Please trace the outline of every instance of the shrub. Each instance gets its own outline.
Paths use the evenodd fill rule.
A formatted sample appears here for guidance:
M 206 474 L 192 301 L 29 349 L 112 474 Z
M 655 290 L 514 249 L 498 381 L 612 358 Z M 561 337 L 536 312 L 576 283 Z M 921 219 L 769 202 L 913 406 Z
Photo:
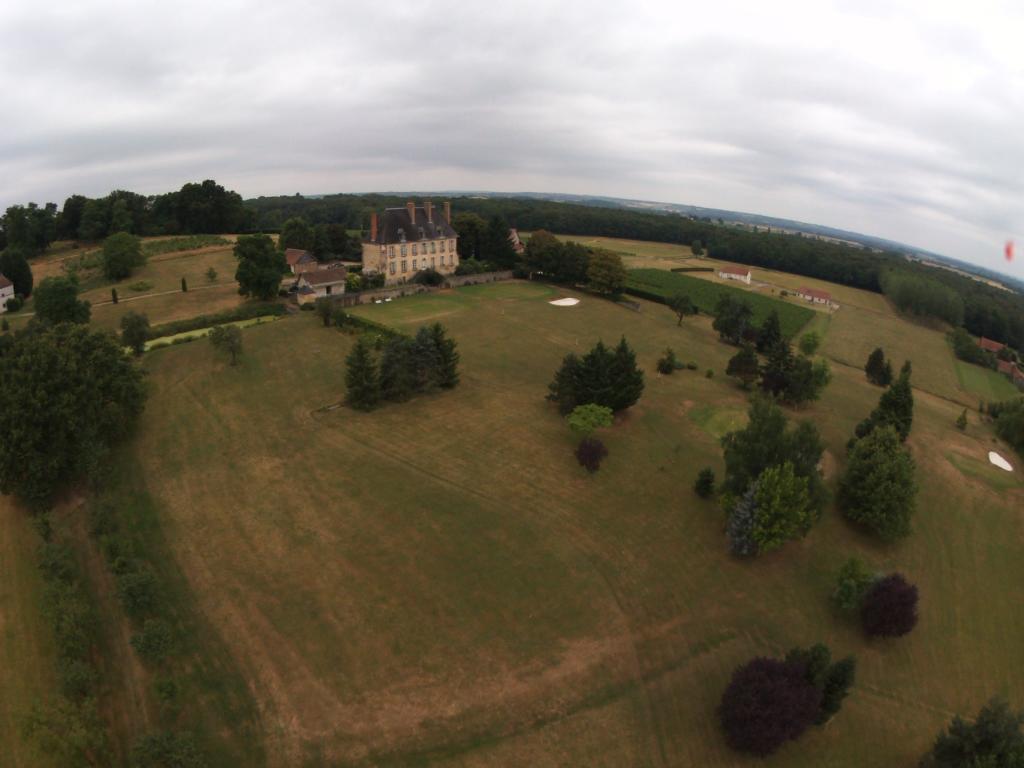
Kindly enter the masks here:
M 738 668 L 724 694 L 719 707 L 719 717 L 729 743 L 734 749 L 764 757 L 775 751 L 787 741 L 798 738 L 818 718 L 821 707 L 822 693 L 806 679 L 805 669 L 802 664 L 759 657 Z
M 310 312 L 316 309 L 314 305 L 310 303 L 300 304 L 300 310 Z
M 608 454 L 608 450 L 602 441 L 591 437 L 587 437 L 580 441 L 575 453 L 578 462 L 582 466 L 590 473 L 595 473 L 599 468 L 603 460 Z
M 23 299 L 19 296 L 15 296 L 7 300 L 6 308 L 8 312 L 15 312 L 21 309 L 24 305 Z
M 851 614 L 858 612 L 868 591 L 878 578 L 869 571 L 862 561 L 856 558 L 851 558 L 842 566 L 837 577 L 836 587 L 831 598 L 833 603 L 840 612 Z
M 707 379 L 712 379 L 714 376 L 714 371 L 711 369 L 707 369 L 705 375 Z
M 1021 729 L 1024 719 L 1024 713 L 1013 712 L 1005 701 L 993 698 L 981 710 L 975 720 L 969 722 L 956 715 L 948 728 L 939 735 L 932 748 L 920 763 L 920 768 L 1018 768 L 1024 764 L 1024 734 Z
M 157 579 L 150 568 L 144 565 L 127 571 L 117 576 L 117 592 L 126 613 L 133 618 L 140 618 L 150 613 L 155 609 L 158 600 L 157 587 Z
M 587 437 L 597 429 L 611 426 L 613 422 L 613 413 L 610 408 L 592 403 L 578 406 L 571 412 L 567 418 L 568 423 L 573 432 L 583 437 Z
M 161 661 L 172 652 L 174 644 L 172 628 L 168 622 L 159 618 L 145 620 L 142 630 L 131 637 L 131 644 L 140 657 L 147 663 L 154 664 Z
M 917 613 L 918 593 L 916 586 L 908 583 L 901 574 L 896 573 L 876 581 L 864 597 L 861 612 L 862 625 L 865 632 L 869 637 L 898 637 L 908 634 L 916 625 L 918 617 Z
M 87 662 L 78 658 L 60 657 L 57 666 L 62 694 L 71 699 L 82 699 L 87 697 L 93 692 L 99 677 L 95 669 Z
M 136 768 L 205 768 L 208 764 L 198 747 L 193 736 L 189 733 L 166 732 L 147 735 L 138 741 L 131 753 L 131 764 Z
M 662 357 L 657 360 L 656 367 L 659 373 L 667 375 L 671 375 L 678 367 L 678 362 L 674 352 L 671 348 L 667 348 Z
M 410 282 L 430 286 L 439 286 L 443 284 L 445 280 L 444 276 L 431 267 L 416 273 Z
M 686 368 L 689 370 L 697 370 L 699 366 L 698 365 L 695 361 L 690 361 L 686 364 Z
M 821 343 L 821 337 L 817 332 L 811 331 L 801 336 L 799 342 L 799 348 L 802 354 L 809 357 L 815 354 Z
M 702 498 L 708 498 L 714 493 L 715 487 L 715 473 L 711 467 L 704 467 L 698 474 L 694 487 L 695 492 Z
M 140 280 L 128 285 L 129 290 L 136 292 L 143 292 L 151 290 L 153 287 L 152 283 L 144 280 Z

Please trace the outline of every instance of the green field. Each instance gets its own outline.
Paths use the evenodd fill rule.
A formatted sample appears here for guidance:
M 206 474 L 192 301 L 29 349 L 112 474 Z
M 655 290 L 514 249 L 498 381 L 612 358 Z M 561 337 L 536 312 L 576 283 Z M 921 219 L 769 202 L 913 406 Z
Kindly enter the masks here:
M 755 323 L 760 324 L 774 311 L 778 312 L 782 331 L 788 339 L 794 336 L 817 315 L 812 309 L 719 283 L 712 282 L 685 274 L 669 272 L 659 269 L 643 268 L 628 270 L 627 290 L 667 298 L 679 293 L 688 295 L 700 311 L 709 314 L 713 313 L 721 296 L 727 295 L 742 299 L 752 306 Z
M 1004 375 L 996 371 L 959 360 L 955 360 L 956 373 L 961 387 L 968 392 L 987 402 L 995 402 L 1011 399 L 1021 395 L 1020 390 Z
M 971 395 L 962 390 L 943 333 L 911 323 L 851 288 L 842 309 L 830 315 L 780 301 L 812 319 L 834 374 L 820 401 L 789 415 L 817 423 L 828 449 L 822 466 L 831 489 L 844 462 L 846 440 L 883 391 L 864 380 L 863 359 L 880 344 L 894 360 L 913 359 L 916 410 L 909 446 L 918 465 L 919 507 L 910 539 L 884 547 L 848 527 L 832 507 L 806 539 L 751 562 L 729 557 L 720 509 L 691 493 L 694 476 L 706 464 L 722 475 L 720 437 L 744 423 L 747 395 L 723 373 L 735 349 L 719 342 L 706 315 L 678 321 L 665 306 L 640 299 L 639 313 L 591 296 L 532 283 L 507 282 L 410 297 L 353 311 L 408 332 L 439 320 L 460 344 L 462 381 L 457 389 L 362 414 L 337 406 L 344 396 L 344 360 L 355 340 L 305 312 L 244 329 L 244 354 L 235 368 L 203 341 L 155 350 L 143 357 L 151 395 L 136 434 L 113 461 L 108 493 L 128 519 L 175 601 L 175 622 L 187 640 L 185 727 L 198 731 L 217 765 L 504 766 L 736 766 L 911 768 L 953 713 L 972 713 L 994 693 L 1023 701 L 1024 616 L 1014 586 L 1024 580 L 1024 482 L 986 465 L 989 448 L 1022 463 L 973 413 L 963 434 L 953 424 Z M 766 760 L 742 760 L 725 745 L 713 712 L 734 667 L 748 658 L 818 641 L 859 658 L 858 682 L 839 717 Z M 10 716 L 54 689 L 51 638 L 39 615 L 32 528 L 3 500 L 0 575 L 4 576 L 0 729 L 16 767 L 39 765 Z M 611 455 L 591 478 L 574 462 L 570 430 L 543 396 L 561 357 L 626 336 L 648 376 L 643 398 L 603 434 Z M 901 570 L 922 590 L 922 622 L 907 639 L 870 642 L 832 613 L 827 600 L 838 566 L 855 554 L 879 570 Z M 111 617 L 104 703 L 121 749 L 154 721 L 150 676 L 132 661 L 126 636 Z M 653 365 L 667 346 L 699 369 L 660 376 Z M 165 313 L 186 316 L 198 292 L 167 294 Z M 573 308 L 548 304 L 560 295 L 580 298 Z M 109 588 L 102 615 L 117 616 Z

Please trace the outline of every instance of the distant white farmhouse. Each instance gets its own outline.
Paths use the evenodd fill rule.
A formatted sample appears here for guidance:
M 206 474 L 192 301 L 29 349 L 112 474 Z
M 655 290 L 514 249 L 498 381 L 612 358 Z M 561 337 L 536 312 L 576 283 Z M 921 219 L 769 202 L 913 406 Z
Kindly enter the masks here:
M 752 274 L 749 269 L 736 267 L 721 267 L 717 273 L 720 278 L 740 281 L 748 285 L 751 285 Z
M 347 270 L 344 266 L 327 269 L 306 271 L 300 274 L 297 283 L 298 288 L 297 297 L 300 304 L 312 302 L 318 298 L 336 295 L 344 293 L 347 274 Z
M 0 314 L 5 313 L 7 310 L 6 303 L 15 296 L 13 283 L 8 279 L 4 275 L 0 274 Z
M 830 293 L 821 290 L 805 287 L 800 287 L 796 292 L 799 297 L 813 303 L 822 304 L 832 309 L 836 309 L 840 306 L 832 300 Z

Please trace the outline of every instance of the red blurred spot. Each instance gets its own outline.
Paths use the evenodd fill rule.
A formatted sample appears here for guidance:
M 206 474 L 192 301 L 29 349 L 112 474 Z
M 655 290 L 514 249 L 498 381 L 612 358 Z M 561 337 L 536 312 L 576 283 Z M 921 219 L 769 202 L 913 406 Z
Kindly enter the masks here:
M 1008 240 L 1005 245 L 1005 257 L 1008 262 L 1012 262 L 1014 256 L 1014 252 L 1015 246 L 1014 241 Z

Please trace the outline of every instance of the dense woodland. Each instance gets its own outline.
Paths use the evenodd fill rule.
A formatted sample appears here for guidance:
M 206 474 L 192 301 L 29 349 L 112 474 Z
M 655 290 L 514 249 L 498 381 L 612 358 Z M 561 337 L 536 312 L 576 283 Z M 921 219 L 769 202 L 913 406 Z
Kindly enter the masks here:
M 460 197 L 453 200 L 454 220 L 460 235 L 460 255 L 465 259 L 502 262 L 508 253 L 492 255 L 487 251 L 506 246 L 492 235 L 497 221 L 527 231 L 540 230 L 581 235 L 617 237 L 689 245 L 699 242 L 710 257 L 798 274 L 877 292 L 885 291 L 903 311 L 960 324 L 976 336 L 985 336 L 1024 350 L 1024 295 L 996 288 L 956 273 L 913 263 L 894 253 L 882 253 L 790 234 L 747 231 L 713 221 L 679 215 L 519 198 Z M 300 216 L 311 225 L 340 225 L 351 230 L 367 230 L 370 214 L 386 206 L 402 206 L 408 197 L 391 195 L 329 195 L 310 199 L 300 195 L 256 198 L 248 201 L 209 180 L 185 185 L 178 191 L 150 197 L 119 190 L 96 200 L 73 194 L 58 211 L 56 204 L 11 206 L 0 223 L 0 248 L 10 246 L 31 258 L 55 239 L 98 240 L 120 231 L 138 235 L 278 231 L 290 220 Z

